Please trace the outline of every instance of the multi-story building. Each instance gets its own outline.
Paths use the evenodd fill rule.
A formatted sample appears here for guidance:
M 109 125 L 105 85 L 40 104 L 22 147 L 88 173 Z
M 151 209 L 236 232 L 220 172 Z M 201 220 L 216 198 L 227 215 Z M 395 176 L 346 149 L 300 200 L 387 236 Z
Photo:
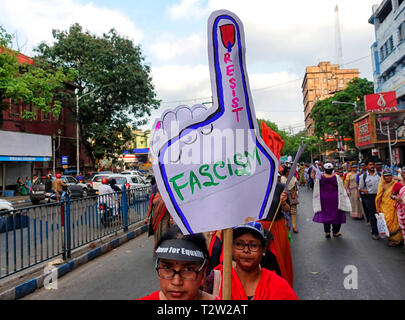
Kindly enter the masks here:
M 119 159 L 125 163 L 125 168 L 139 168 L 143 165 L 148 162 L 149 154 L 149 144 L 150 130 L 143 131 L 138 129 L 132 130 L 132 140 L 126 144 L 126 150 L 124 155 L 119 156 Z
M 8 107 L 0 113 L 0 192 L 12 188 L 16 183 L 18 177 L 27 177 L 32 178 L 32 174 L 41 175 L 49 173 L 70 171 L 68 169 L 76 169 L 76 123 L 74 114 L 67 108 L 63 108 L 58 117 L 42 111 L 33 109 L 31 106 L 20 103 L 13 103 L 10 99 L 6 99 Z M 83 146 L 80 149 L 80 166 L 83 171 L 92 169 L 93 165 L 90 158 L 87 155 Z M 32 120 L 27 120 L 22 117 L 24 110 L 34 112 L 36 117 Z M 18 57 L 20 63 L 25 62 L 32 63 L 32 60 L 28 57 L 21 54 Z M 75 90 L 66 83 L 66 90 Z M 62 163 L 62 157 L 68 161 L 67 164 Z
M 332 64 L 328 61 L 324 62 L 320 62 L 317 66 L 307 66 L 302 86 L 303 100 L 304 107 L 305 121 L 306 135 L 313 135 L 314 131 L 314 122 L 310 115 L 314 104 L 318 101 L 326 98 L 346 88 L 348 83 L 354 78 L 359 77 L 359 69 L 340 69 L 338 64 Z
M 374 89 L 375 93 L 395 91 L 398 105 L 398 109 L 405 109 L 405 0 L 383 0 L 380 5 L 373 6 L 372 10 L 372 14 L 368 21 L 370 24 L 374 25 L 375 35 L 375 41 L 371 47 L 371 52 L 373 69 L 374 83 Z

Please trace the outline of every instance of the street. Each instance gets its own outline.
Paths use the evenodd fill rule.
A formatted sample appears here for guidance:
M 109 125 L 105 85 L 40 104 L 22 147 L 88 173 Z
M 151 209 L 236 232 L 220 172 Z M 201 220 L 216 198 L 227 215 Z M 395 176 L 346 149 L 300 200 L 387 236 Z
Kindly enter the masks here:
M 364 221 L 352 220 L 348 215 L 346 224 L 342 226 L 343 237 L 328 239 L 324 237 L 322 225 L 312 222 L 312 192 L 301 187 L 299 197 L 300 203 L 298 209 L 298 234 L 293 234 L 292 252 L 294 267 L 294 289 L 300 300 L 374 300 L 405 299 L 405 255 L 400 248 L 388 248 L 386 239 L 375 241 L 370 238 L 369 228 Z M 158 289 L 158 281 L 152 260 L 153 238 L 143 234 L 108 253 L 74 270 L 58 280 L 58 290 L 40 289 L 23 298 L 23 300 L 64 300 L 137 299 Z

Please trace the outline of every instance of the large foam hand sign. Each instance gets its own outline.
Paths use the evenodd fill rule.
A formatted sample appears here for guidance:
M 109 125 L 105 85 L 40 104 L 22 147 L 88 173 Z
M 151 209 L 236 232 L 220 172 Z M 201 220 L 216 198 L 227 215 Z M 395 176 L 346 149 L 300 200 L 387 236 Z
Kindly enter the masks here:
M 262 218 L 266 215 L 272 200 L 278 172 L 278 161 L 260 137 L 251 95 L 245 61 L 245 38 L 242 24 L 236 15 L 228 11 L 223 10 L 212 13 L 208 21 L 208 42 L 209 62 L 214 105 L 208 109 L 202 105 L 196 105 L 192 107 L 180 106 L 173 110 L 164 111 L 160 119 L 156 120 L 151 133 L 150 143 L 153 159 L 153 169 L 160 192 L 171 215 L 185 234 L 223 229 L 244 223 L 247 217 L 252 217 L 257 220 Z

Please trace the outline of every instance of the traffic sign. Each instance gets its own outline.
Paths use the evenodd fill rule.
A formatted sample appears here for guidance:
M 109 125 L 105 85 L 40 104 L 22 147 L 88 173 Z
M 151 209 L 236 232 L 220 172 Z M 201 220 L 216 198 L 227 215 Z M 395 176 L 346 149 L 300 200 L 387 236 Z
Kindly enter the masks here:
M 62 165 L 67 165 L 68 163 L 68 156 L 62 156 Z

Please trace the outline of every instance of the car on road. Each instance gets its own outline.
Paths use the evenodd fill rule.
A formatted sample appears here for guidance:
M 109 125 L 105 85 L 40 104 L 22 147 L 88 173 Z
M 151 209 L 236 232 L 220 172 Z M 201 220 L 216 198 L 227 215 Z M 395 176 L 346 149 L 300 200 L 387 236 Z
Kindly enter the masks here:
M 98 194 L 99 187 L 102 183 L 102 181 L 104 178 L 108 178 L 113 175 L 115 174 L 113 173 L 101 174 L 97 173 L 92 179 L 90 183 L 91 189 L 90 188 L 90 193 L 94 195 L 94 194 Z
M 0 215 L 5 212 L 9 211 L 14 210 L 14 209 L 11 203 L 8 201 L 4 199 L 0 199 Z
M 35 205 L 41 203 L 39 202 L 49 198 L 52 192 L 52 182 L 56 179 L 52 176 L 50 180 L 46 175 L 45 177 L 39 177 L 33 184 L 30 189 L 30 198 L 31 202 Z M 79 183 L 73 176 L 66 175 L 62 175 L 61 180 L 66 183 L 69 190 L 72 198 L 87 197 L 89 194 L 89 190 L 87 185 L 83 183 Z
M 142 173 L 141 172 L 137 170 L 132 170 L 134 171 L 124 171 L 119 174 L 129 175 L 133 175 L 142 176 Z
M 109 175 L 97 175 L 93 178 L 92 183 L 92 187 L 94 191 L 95 194 L 98 194 L 98 190 L 100 185 L 101 185 L 103 178 L 107 178 L 110 179 L 114 178 L 116 181 L 116 185 L 120 187 L 122 191 L 122 186 L 124 185 L 126 189 L 137 189 L 141 188 L 150 187 L 151 185 L 150 183 L 146 182 L 144 178 L 140 176 L 136 175 L 122 174 L 111 174 Z
M 116 180 L 116 184 L 122 189 L 123 184 L 127 189 L 138 189 L 152 186 L 148 183 L 147 183 L 143 177 L 136 175 L 126 175 L 118 174 L 116 175 L 110 175 L 109 179 L 113 178 Z

